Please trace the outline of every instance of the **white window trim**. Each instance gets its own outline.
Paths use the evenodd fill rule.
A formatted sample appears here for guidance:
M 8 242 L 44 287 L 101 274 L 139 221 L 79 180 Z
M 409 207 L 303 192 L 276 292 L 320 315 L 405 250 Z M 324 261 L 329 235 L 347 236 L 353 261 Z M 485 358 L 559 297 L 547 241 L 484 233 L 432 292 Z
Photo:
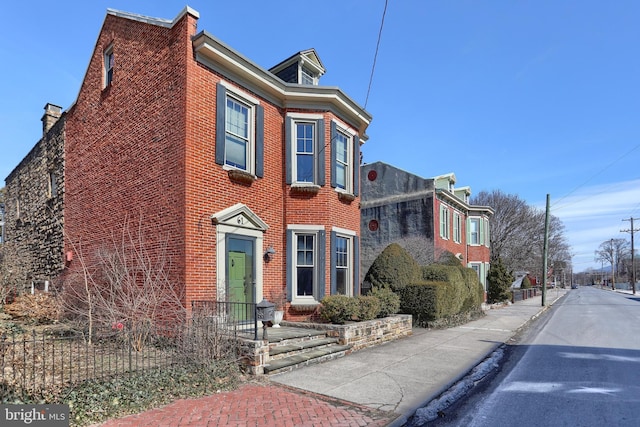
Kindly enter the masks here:
M 221 79 L 220 84 L 226 88 L 226 97 L 234 99 L 235 101 L 245 105 L 249 110 L 248 124 L 249 124 L 247 147 L 247 157 L 245 161 L 247 165 L 246 169 L 227 164 L 226 155 L 227 150 L 225 146 L 225 158 L 222 166 L 224 170 L 240 170 L 252 174 L 255 178 L 256 136 L 256 106 L 260 105 L 260 100 L 243 91 L 236 86 Z M 227 131 L 225 126 L 225 136 Z M 226 136 L 225 143 L 226 145 Z M 225 106 L 226 109 L 226 101 Z
M 450 209 L 445 205 L 440 205 L 440 237 L 445 240 L 450 240 Z
M 461 243 L 462 237 L 462 215 L 458 212 L 454 211 L 453 220 L 453 241 L 456 243 Z
M 319 232 L 325 229 L 323 226 L 311 225 L 288 225 L 287 229 L 293 231 L 293 241 L 294 247 L 291 248 L 291 252 L 293 267 L 292 271 L 294 276 L 291 278 L 292 288 L 291 303 L 294 305 L 313 305 L 319 303 L 316 300 L 314 295 L 315 287 L 319 285 L 319 269 L 325 266 L 318 266 L 318 246 Z M 312 291 L 311 295 L 307 295 L 301 296 L 297 294 L 297 269 L 298 265 L 297 260 L 297 236 L 306 234 L 314 234 L 314 288 Z
M 342 238 L 347 240 L 347 266 L 346 268 L 347 272 L 346 276 L 347 280 L 346 287 L 346 293 L 343 295 L 350 296 L 354 296 L 354 285 L 353 280 L 355 264 L 354 258 L 355 254 L 354 241 L 355 233 L 349 230 L 341 229 L 334 227 L 332 230 L 336 232 L 336 239 Z M 336 256 L 336 263 L 335 267 L 336 281 L 337 279 L 337 272 L 338 268 L 337 261 L 337 253 Z
M 321 231 L 325 229 L 324 226 L 319 225 L 297 224 L 291 224 L 287 225 L 287 230 L 290 230 L 307 232 L 314 231 Z
M 105 89 L 111 85 L 113 81 L 114 67 L 109 67 L 109 57 L 114 55 L 113 50 L 113 45 L 108 46 L 103 52 L 103 89 Z M 109 71 L 111 71 L 111 78 L 112 79 L 108 80 Z
M 341 133 L 346 135 L 348 140 L 347 145 L 348 168 L 345 179 L 346 181 L 345 189 L 337 187 L 335 189 L 336 192 L 344 194 L 353 194 L 354 189 L 354 185 L 353 179 L 355 163 L 353 145 L 353 139 L 358 136 L 357 132 L 343 122 L 338 120 L 332 119 L 332 120 L 336 125 L 336 132 Z M 332 165 L 331 167 L 336 167 L 336 165 Z M 336 155 L 336 163 L 337 161 L 337 153 Z
M 325 118 L 322 114 L 305 113 L 287 113 L 285 118 L 293 120 L 293 123 L 289 144 L 291 144 L 291 174 L 292 186 L 297 187 L 320 187 L 316 184 L 319 178 L 314 166 L 315 175 L 310 183 L 309 181 L 297 181 L 297 143 L 296 123 L 312 123 L 314 126 L 314 142 L 313 163 L 315 164 L 318 155 L 319 157 L 318 147 L 324 147 L 324 141 L 318 141 L 318 121 Z
M 481 217 L 469 217 L 469 240 L 468 245 L 471 246 L 482 246 L 483 244 L 481 237 L 482 235 L 480 228 L 484 226 L 483 222 Z M 477 222 L 478 225 L 477 230 L 477 241 L 478 242 L 474 243 L 472 238 L 473 230 L 471 226 L 472 221 L 473 222 Z

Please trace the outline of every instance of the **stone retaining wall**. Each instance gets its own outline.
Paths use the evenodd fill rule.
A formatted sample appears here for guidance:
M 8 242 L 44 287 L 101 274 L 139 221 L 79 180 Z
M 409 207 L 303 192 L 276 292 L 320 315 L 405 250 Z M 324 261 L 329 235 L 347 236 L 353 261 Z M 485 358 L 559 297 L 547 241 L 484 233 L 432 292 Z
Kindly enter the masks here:
M 353 345 L 351 351 L 355 351 L 412 335 L 412 315 L 399 314 L 389 317 L 360 322 L 354 322 L 342 325 L 302 322 L 293 322 L 285 321 L 281 322 L 281 326 L 325 330 L 328 336 L 339 338 L 339 345 Z M 240 348 L 243 367 L 248 374 L 259 375 L 264 374 L 264 367 L 269 359 L 269 346 L 266 341 L 258 340 L 241 339 Z

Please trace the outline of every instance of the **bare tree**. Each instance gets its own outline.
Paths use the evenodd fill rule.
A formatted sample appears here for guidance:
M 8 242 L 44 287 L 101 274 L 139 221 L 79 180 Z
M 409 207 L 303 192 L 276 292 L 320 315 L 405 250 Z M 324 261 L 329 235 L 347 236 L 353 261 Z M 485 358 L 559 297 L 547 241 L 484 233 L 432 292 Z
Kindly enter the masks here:
M 491 230 L 490 237 L 491 263 L 501 259 L 507 271 L 527 270 L 533 273 L 541 274 L 543 250 L 545 213 L 540 210 L 530 206 L 516 195 L 505 194 L 498 189 L 491 192 L 482 191 L 470 200 L 473 205 L 489 206 L 494 209 L 495 214 L 490 221 Z M 549 235 L 549 258 L 555 262 L 562 262 L 568 265 L 571 259 L 570 249 L 564 233 L 564 226 L 559 218 L 552 216 L 550 220 Z
M 630 258 L 631 253 L 630 244 L 626 239 L 610 239 L 601 243 L 595 253 L 595 261 L 604 263 L 613 266 L 614 270 L 613 274 L 617 276 L 623 275 L 623 266 L 626 259 Z

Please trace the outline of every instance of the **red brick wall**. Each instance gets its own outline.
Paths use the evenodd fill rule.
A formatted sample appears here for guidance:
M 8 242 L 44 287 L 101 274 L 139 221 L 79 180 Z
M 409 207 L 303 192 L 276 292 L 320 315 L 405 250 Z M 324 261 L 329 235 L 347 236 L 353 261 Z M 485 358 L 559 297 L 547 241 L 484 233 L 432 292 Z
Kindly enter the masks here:
M 172 279 L 177 284 L 184 284 L 185 228 L 185 177 L 184 146 L 186 117 L 185 98 L 186 78 L 184 70 L 190 48 L 189 35 L 195 33 L 195 19 L 188 15 L 170 29 L 107 15 L 89 64 L 77 101 L 68 114 L 65 160 L 66 187 L 65 200 L 65 229 L 68 237 L 67 250 L 74 244 L 77 256 L 91 258 L 100 247 L 112 247 L 111 240 L 128 220 L 133 231 L 141 230 L 147 240 L 145 246 L 151 255 L 159 256 L 165 242 L 171 263 Z M 112 44 L 115 58 L 114 76 L 111 86 L 103 90 L 103 52 Z M 71 269 L 79 267 L 77 258 Z
M 289 195 L 285 181 L 284 110 L 246 89 L 241 89 L 259 99 L 265 114 L 264 178 L 258 178 L 249 186 L 233 182 L 223 168 L 215 163 L 216 107 L 216 87 L 221 75 L 195 62 L 190 36 L 196 34 L 196 19 L 188 15 L 171 29 L 149 25 L 107 15 L 76 104 L 69 113 L 66 160 L 67 182 L 66 229 L 73 242 L 89 242 L 83 247 L 89 252 L 98 247 L 128 218 L 141 224 L 153 247 L 168 240 L 174 281 L 186 287 L 185 305 L 196 299 L 215 299 L 216 284 L 221 282 L 216 275 L 216 230 L 210 215 L 238 203 L 244 203 L 269 226 L 264 236 L 264 247 L 273 246 L 277 253 L 271 262 L 264 264 L 264 294 L 271 298 L 285 288 L 285 238 L 286 224 L 324 224 L 328 237 L 333 225 L 359 232 L 359 198 L 349 203 L 340 201 L 336 192 L 329 184 L 330 156 L 326 156 L 327 185 L 314 197 L 304 198 Z M 112 87 L 102 90 L 102 52 L 113 43 L 116 62 Z M 327 123 L 333 118 L 333 114 L 323 112 Z M 330 131 L 326 125 L 326 141 Z
M 439 256 L 444 252 L 447 251 L 455 255 L 459 253 L 463 255 L 462 263 L 466 264 L 467 260 L 466 243 L 467 238 L 466 231 L 466 215 L 453 207 L 441 201 L 438 197 L 434 197 L 434 237 L 435 257 L 437 262 Z M 443 239 L 440 235 L 440 208 L 442 204 L 447 207 L 449 211 L 449 239 Z M 461 219 L 461 235 L 460 242 L 456 243 L 454 240 L 454 213 L 460 213 Z

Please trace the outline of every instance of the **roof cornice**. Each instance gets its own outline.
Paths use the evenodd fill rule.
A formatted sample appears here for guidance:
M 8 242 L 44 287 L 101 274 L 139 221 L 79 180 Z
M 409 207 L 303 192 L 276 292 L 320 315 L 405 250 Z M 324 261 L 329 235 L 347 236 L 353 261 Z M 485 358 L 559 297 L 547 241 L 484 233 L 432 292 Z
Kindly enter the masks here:
M 107 15 L 111 15 L 136 21 L 168 28 L 172 28 L 180 19 L 188 13 L 198 19 L 199 17 L 199 12 L 188 6 L 184 7 L 173 20 L 169 20 L 165 19 L 146 16 L 132 13 L 113 9 L 107 9 Z
M 196 60 L 209 68 L 213 69 L 233 80 L 239 80 L 270 100 L 283 108 L 297 108 L 314 106 L 325 109 L 331 109 L 353 126 L 364 136 L 366 129 L 372 120 L 372 116 L 337 87 L 305 85 L 286 83 L 273 74 L 252 62 L 214 37 L 206 31 L 202 31 L 193 37 L 193 45 L 196 56 Z M 366 136 L 361 139 L 366 140 Z

